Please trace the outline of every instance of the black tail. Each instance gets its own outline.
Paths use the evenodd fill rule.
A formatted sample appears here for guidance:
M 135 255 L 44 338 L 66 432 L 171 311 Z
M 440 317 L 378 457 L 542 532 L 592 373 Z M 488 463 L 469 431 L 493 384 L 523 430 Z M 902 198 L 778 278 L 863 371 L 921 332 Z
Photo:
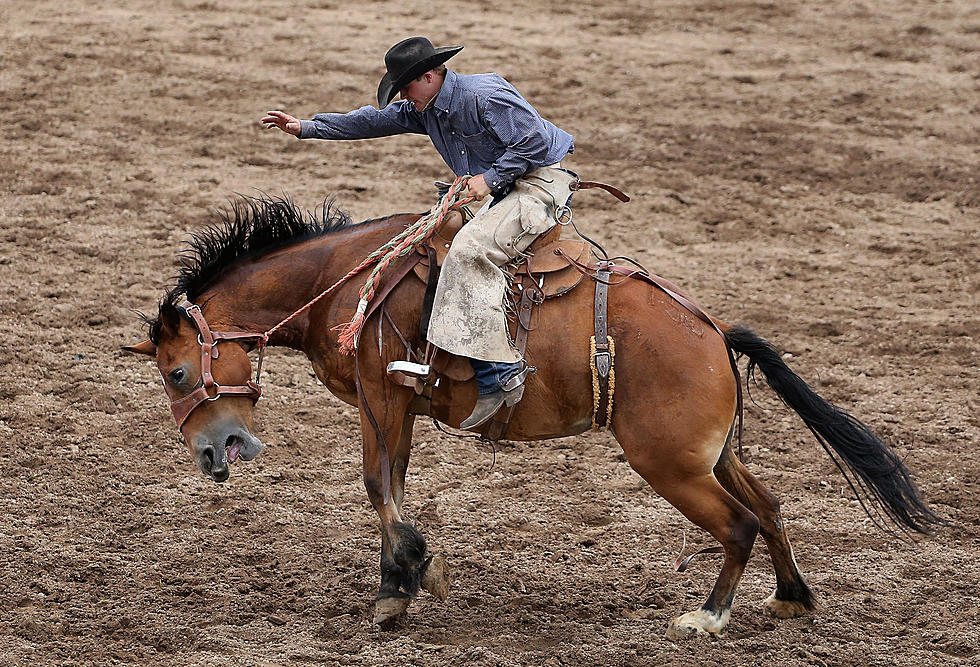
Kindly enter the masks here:
M 724 333 L 727 343 L 734 352 L 749 357 L 748 376 L 752 376 L 755 366 L 761 369 L 769 385 L 802 419 L 841 471 L 869 516 L 880 526 L 864 501 L 863 495 L 897 525 L 921 533 L 928 533 L 932 525 L 946 523 L 924 503 L 909 473 L 897 455 L 862 422 L 819 396 L 784 363 L 779 352 L 770 344 L 747 328 L 736 326 Z

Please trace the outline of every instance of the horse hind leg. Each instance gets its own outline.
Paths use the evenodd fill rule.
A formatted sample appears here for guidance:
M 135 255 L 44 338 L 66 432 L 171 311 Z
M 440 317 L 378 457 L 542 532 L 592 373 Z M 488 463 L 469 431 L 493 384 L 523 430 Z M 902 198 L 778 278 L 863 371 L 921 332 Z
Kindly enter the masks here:
M 768 547 L 776 578 L 776 589 L 763 604 L 766 610 L 777 618 L 789 618 L 804 615 L 816 609 L 816 600 L 803 578 L 794 557 L 792 548 L 784 529 L 778 501 L 752 473 L 736 457 L 731 447 L 729 442 L 725 447 L 714 469 L 715 476 L 725 489 L 750 509 L 759 519 L 761 533 Z
M 700 608 L 672 620 L 667 631 L 668 638 L 674 640 L 697 636 L 721 636 L 728 624 L 737 585 L 743 572 L 759 529 L 759 521 L 755 515 L 724 489 L 712 473 L 710 460 L 715 460 L 708 450 L 721 450 L 721 443 L 705 447 L 670 447 L 669 451 L 678 455 L 667 456 L 664 447 L 655 448 L 634 428 L 619 427 L 616 434 L 633 469 L 647 481 L 656 492 L 690 520 L 713 536 L 724 547 L 724 562 L 710 595 Z
M 672 620 L 667 631 L 668 639 L 676 640 L 700 635 L 721 636 L 729 621 L 737 585 L 743 573 L 759 528 L 759 521 L 752 513 L 727 492 L 710 473 L 706 475 L 675 480 L 665 485 L 661 479 L 651 483 L 660 494 L 690 520 L 713 536 L 724 547 L 724 559 L 721 570 L 709 596 L 700 609 L 682 615 Z

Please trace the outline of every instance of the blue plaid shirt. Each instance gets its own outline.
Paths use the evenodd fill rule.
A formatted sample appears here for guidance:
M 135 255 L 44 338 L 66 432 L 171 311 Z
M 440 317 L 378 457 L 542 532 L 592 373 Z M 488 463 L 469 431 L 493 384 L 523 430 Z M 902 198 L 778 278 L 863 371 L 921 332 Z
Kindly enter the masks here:
M 557 163 L 574 150 L 573 136 L 541 117 L 507 80 L 496 74 L 461 75 L 447 70 L 445 81 L 432 106 L 424 112 L 418 112 L 412 103 L 404 100 L 391 103 L 382 110 L 369 105 L 345 114 L 323 113 L 301 122 L 300 139 L 311 138 L 341 140 L 373 138 L 406 133 L 427 134 L 446 163 L 457 176 L 482 174 L 491 190 L 497 193 L 530 170 Z

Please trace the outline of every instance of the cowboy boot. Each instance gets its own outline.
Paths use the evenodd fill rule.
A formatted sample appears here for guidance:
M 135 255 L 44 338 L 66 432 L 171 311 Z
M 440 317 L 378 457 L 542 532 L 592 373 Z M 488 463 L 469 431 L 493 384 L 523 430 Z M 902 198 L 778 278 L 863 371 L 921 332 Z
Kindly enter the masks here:
M 531 367 L 525 365 L 523 369 L 503 384 L 501 388 L 489 394 L 480 395 L 470 416 L 460 424 L 460 429 L 467 430 L 481 426 L 491 419 L 502 407 L 515 405 L 523 396 L 525 386 L 524 382 Z

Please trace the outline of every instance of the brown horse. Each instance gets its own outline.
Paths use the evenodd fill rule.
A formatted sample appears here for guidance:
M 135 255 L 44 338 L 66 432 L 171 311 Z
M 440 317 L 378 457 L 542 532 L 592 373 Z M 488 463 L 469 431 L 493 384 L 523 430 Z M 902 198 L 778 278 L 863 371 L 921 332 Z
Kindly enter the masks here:
M 724 562 L 713 590 L 701 608 L 674 618 L 668 629 L 669 638 L 723 633 L 737 586 L 759 531 L 770 548 L 777 586 L 764 605 L 775 616 L 786 619 L 814 609 L 814 599 L 796 565 L 775 498 L 732 452 L 738 380 L 730 364 L 730 351 L 749 358 L 749 373 L 757 365 L 777 394 L 798 413 L 868 506 L 906 530 L 924 532 L 939 520 L 923 502 L 900 459 L 861 422 L 822 399 L 787 367 L 776 350 L 749 330 L 716 321 L 716 331 L 642 280 L 626 279 L 608 291 L 608 327 L 615 344 L 615 404 L 610 427 L 631 465 L 659 494 L 724 546 Z M 232 461 L 255 458 L 263 444 L 253 435 L 253 404 L 258 395 L 247 353 L 260 336 L 322 291 L 419 216 L 394 216 L 355 224 L 329 207 L 305 216 L 286 200 L 263 198 L 236 201 L 221 224 L 194 237 L 176 282 L 149 323 L 149 340 L 125 349 L 154 356 L 185 442 L 203 472 L 219 483 L 228 478 Z M 360 280 L 353 280 L 275 332 L 267 343 L 304 351 L 323 385 L 342 400 L 361 409 L 364 484 L 382 523 L 381 582 L 376 601 L 376 623 L 401 615 L 421 587 L 444 600 L 449 584 L 443 559 L 428 554 L 423 536 L 401 517 L 405 475 L 410 455 L 414 417 L 406 410 L 415 392 L 386 379 L 386 364 L 405 357 L 406 348 L 395 326 L 416 349 L 424 285 L 410 276 L 389 293 L 386 318 L 377 313 L 367 319 L 355 357 L 340 355 L 333 326 L 351 319 L 357 305 Z M 586 280 L 566 296 L 542 304 L 539 324 L 528 342 L 527 359 L 536 366 L 506 436 L 512 440 L 538 440 L 580 434 L 592 425 L 593 391 L 589 362 L 593 315 L 592 281 Z M 443 380 L 432 394 L 431 413 L 440 422 L 455 427 L 468 415 L 477 397 L 475 382 Z M 383 476 L 379 431 L 391 449 L 389 468 Z M 390 475 L 391 503 L 384 496 L 382 479 Z M 361 399 L 354 372 L 361 378 Z

